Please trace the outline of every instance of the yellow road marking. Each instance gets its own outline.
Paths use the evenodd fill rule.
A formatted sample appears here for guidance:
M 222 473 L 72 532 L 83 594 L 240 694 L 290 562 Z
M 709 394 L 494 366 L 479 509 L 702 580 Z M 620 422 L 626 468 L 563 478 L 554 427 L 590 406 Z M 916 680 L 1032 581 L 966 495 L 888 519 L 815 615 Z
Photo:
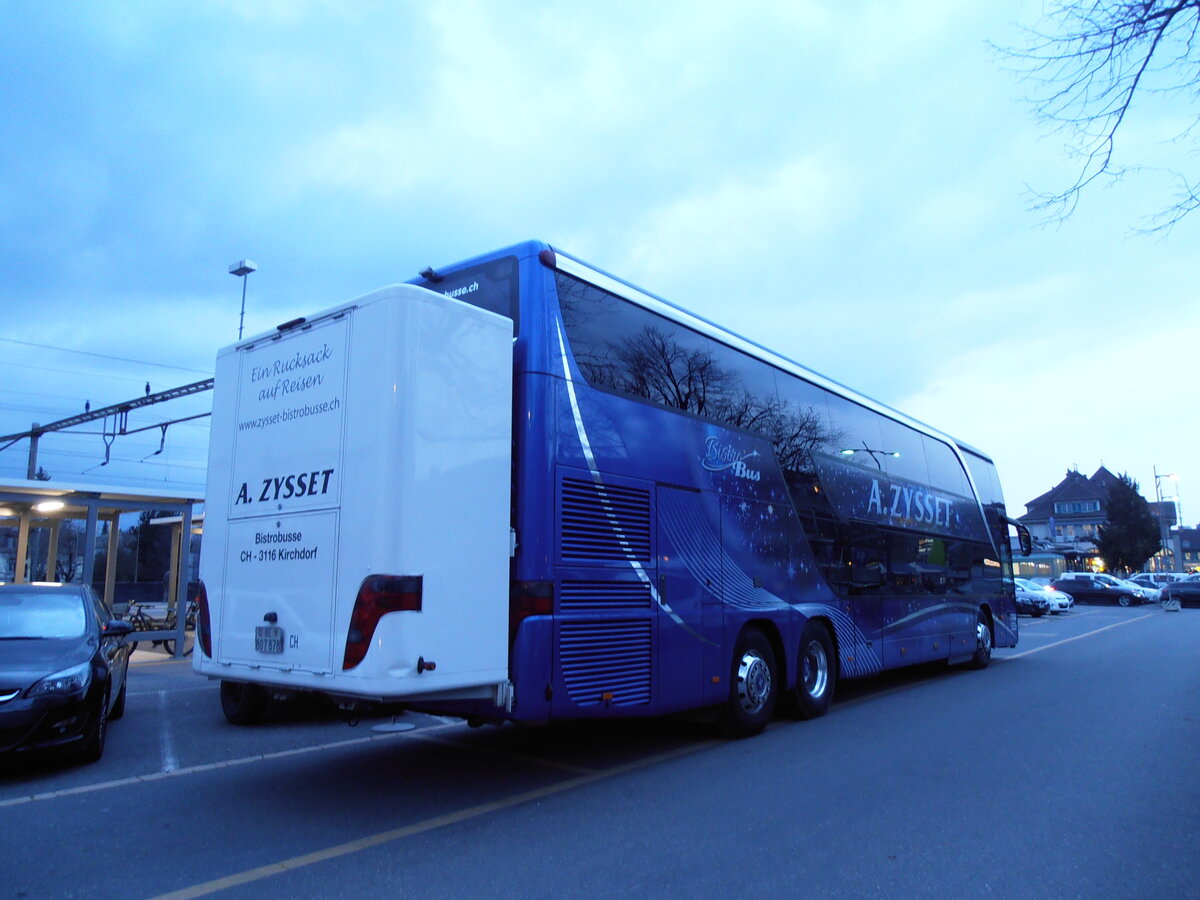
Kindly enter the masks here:
M 722 743 L 715 738 L 604 770 L 578 776 L 544 787 L 524 792 L 502 799 L 459 810 L 355 840 L 160 895 L 151 900 L 189 900 L 364 850 L 394 841 L 479 817 L 568 791 L 659 763 L 676 759 Z

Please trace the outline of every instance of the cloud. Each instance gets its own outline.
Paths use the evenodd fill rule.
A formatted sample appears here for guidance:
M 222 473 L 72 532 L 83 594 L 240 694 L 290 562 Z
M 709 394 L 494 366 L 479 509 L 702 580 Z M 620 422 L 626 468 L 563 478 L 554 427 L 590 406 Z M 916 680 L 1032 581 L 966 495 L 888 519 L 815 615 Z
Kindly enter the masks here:
M 1167 472 L 1187 464 L 1191 448 L 1200 444 L 1200 424 L 1185 411 L 1186 398 L 1194 381 L 1188 335 L 1200 332 L 1200 311 L 1193 310 L 1168 331 L 1153 323 L 1113 330 L 1079 329 L 1073 332 L 1034 333 L 957 350 L 941 359 L 922 387 L 896 403 L 900 409 L 991 454 L 997 463 L 1010 513 L 1024 515 L 1024 504 L 1057 484 L 1067 469 L 1077 466 L 1088 475 L 1102 464 L 1117 472 L 1128 472 L 1140 482 L 1144 495 L 1153 493 L 1152 464 Z
M 847 215 L 853 192 L 837 167 L 817 157 L 799 158 L 753 177 L 732 178 L 646 211 L 639 220 L 623 224 L 619 231 L 626 243 L 621 253 L 626 269 L 651 284 L 672 284 L 701 300 L 711 300 L 725 292 L 716 287 L 769 273 L 793 253 L 808 253 L 804 248 L 836 229 Z

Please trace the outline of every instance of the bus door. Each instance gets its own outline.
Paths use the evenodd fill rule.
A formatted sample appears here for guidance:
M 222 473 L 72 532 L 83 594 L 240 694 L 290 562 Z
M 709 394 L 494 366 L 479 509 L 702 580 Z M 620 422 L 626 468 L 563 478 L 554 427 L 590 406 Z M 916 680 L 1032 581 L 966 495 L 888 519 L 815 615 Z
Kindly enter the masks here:
M 658 484 L 657 490 L 658 528 L 658 587 L 659 605 L 658 640 L 658 691 L 660 702 L 672 706 L 693 706 L 719 702 L 727 689 L 723 675 L 728 665 L 721 644 L 723 613 L 721 598 L 721 546 L 717 520 L 719 509 L 716 495 L 704 496 L 699 490 Z

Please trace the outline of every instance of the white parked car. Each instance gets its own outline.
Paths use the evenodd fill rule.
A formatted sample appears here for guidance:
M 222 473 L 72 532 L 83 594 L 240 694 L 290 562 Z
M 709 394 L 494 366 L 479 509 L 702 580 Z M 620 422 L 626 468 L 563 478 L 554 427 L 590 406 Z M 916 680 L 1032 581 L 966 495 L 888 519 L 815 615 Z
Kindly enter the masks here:
M 1128 580 L 1144 587 L 1160 590 L 1170 583 L 1181 580 L 1184 576 L 1177 573 L 1163 572 L 1143 572 L 1131 576 Z
M 1144 601 L 1151 603 L 1155 603 L 1159 602 L 1161 595 L 1161 589 L 1157 587 L 1149 587 L 1129 580 L 1121 579 L 1114 579 L 1124 586 L 1140 590 Z
M 1056 614 L 1067 611 L 1074 606 L 1074 600 L 1069 593 L 1042 585 L 1030 579 L 1018 577 L 1013 580 L 1017 587 L 1029 593 L 1044 597 L 1049 604 L 1049 613 Z

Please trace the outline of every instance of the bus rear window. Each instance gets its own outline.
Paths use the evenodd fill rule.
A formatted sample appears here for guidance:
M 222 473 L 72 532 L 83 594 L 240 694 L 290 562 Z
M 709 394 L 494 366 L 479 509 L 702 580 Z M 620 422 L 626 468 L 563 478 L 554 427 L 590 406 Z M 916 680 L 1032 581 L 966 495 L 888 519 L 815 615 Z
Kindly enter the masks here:
M 475 264 L 455 271 L 442 273 L 441 281 L 432 281 L 424 278 L 411 282 L 425 288 L 507 317 L 513 320 L 516 332 L 518 316 L 518 262 L 515 256 L 506 256 Z

